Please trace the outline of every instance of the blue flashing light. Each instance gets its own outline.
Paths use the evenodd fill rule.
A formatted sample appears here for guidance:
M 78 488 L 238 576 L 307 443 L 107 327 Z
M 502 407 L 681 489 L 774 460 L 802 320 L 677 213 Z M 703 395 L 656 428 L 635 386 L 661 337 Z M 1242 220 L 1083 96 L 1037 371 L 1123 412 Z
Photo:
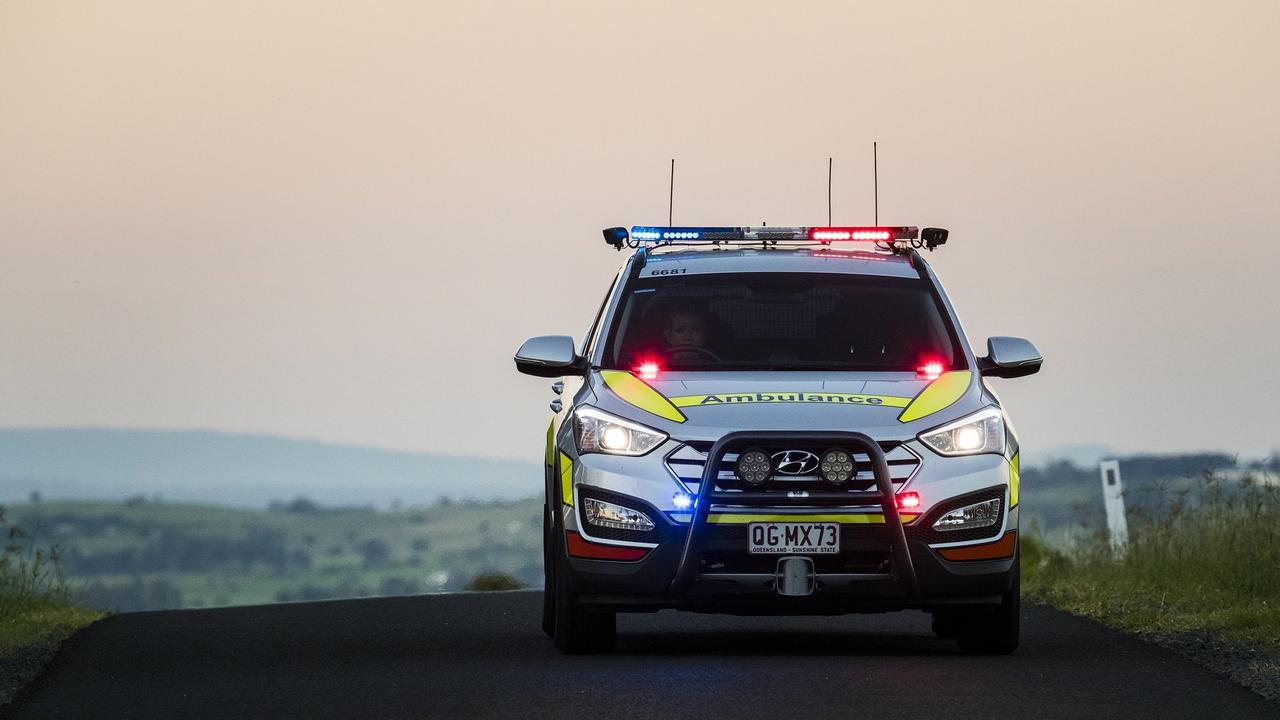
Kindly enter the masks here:
M 700 239 L 702 232 L 696 228 L 670 228 L 648 227 L 633 227 L 631 233 L 632 239 L 644 241 L 659 241 L 692 240 Z
M 693 502 L 691 497 L 687 494 L 682 492 L 679 492 L 674 495 L 672 500 L 674 507 L 678 510 L 687 510 L 692 506 Z
M 632 239 L 641 242 L 664 243 L 695 240 L 712 241 L 742 239 L 742 233 L 740 228 L 728 227 L 671 227 L 633 226 L 630 233 Z

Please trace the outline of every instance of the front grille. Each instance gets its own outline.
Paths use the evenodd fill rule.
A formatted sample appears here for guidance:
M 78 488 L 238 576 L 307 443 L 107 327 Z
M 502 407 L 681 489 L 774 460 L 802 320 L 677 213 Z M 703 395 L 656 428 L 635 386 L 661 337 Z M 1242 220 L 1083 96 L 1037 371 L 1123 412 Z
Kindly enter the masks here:
M 788 476 L 776 474 L 760 488 L 752 488 L 741 482 L 733 472 L 738 453 L 729 451 L 721 462 L 715 488 L 719 493 L 752 492 L 777 492 L 781 497 L 792 491 L 819 492 L 863 492 L 875 490 L 875 482 L 869 458 L 866 453 L 853 453 L 857 472 L 856 476 L 844 485 L 837 487 L 823 481 L 815 475 Z M 665 457 L 668 468 L 692 494 L 697 494 L 712 442 L 688 442 Z M 903 444 L 882 444 L 895 488 L 900 488 L 915 474 L 921 459 Z M 786 450 L 804 450 L 819 456 L 831 447 L 800 447 L 784 444 L 776 447 L 764 446 L 770 453 Z
M 997 517 L 1004 518 L 1005 486 L 996 486 L 948 500 L 930 511 L 929 514 L 906 528 L 907 535 L 917 537 L 931 544 L 969 541 L 993 537 L 998 534 L 1004 523 L 1000 521 L 985 527 L 945 531 L 934 530 L 933 524 L 940 517 L 951 510 L 987 500 L 999 499 L 1001 506 L 997 512 Z

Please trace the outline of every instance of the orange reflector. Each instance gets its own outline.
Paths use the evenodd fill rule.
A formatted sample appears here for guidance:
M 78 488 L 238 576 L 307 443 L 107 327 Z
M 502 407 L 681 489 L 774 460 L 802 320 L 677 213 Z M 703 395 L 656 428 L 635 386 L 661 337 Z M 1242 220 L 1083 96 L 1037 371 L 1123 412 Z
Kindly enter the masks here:
M 582 538 L 580 534 L 570 531 L 566 531 L 566 538 L 568 554 L 572 557 L 591 559 L 627 561 L 633 561 L 641 559 L 650 551 L 646 548 L 630 547 L 599 544 L 590 542 Z
M 1017 535 L 1016 531 L 1010 531 L 997 541 L 985 544 L 937 549 L 937 551 L 944 559 L 952 561 L 964 561 L 997 559 L 1011 557 L 1015 552 Z

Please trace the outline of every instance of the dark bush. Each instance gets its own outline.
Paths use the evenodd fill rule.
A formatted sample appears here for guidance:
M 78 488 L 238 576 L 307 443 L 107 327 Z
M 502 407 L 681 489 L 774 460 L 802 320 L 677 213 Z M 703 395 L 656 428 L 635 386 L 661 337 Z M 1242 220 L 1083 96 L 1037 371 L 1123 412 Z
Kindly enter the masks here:
M 525 587 L 518 581 L 506 573 L 483 573 L 473 577 L 465 587 L 465 591 L 480 592 L 515 590 Z
M 389 546 L 381 540 L 370 538 L 357 546 L 357 551 L 362 557 L 364 569 L 374 569 L 382 567 L 389 563 L 391 552 Z

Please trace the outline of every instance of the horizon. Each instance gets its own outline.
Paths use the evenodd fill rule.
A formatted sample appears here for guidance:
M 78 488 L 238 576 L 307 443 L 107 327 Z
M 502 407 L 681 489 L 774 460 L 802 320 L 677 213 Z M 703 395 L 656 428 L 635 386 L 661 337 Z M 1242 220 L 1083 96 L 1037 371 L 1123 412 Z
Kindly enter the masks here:
M 263 510 L 304 499 L 324 508 L 375 508 L 432 507 L 444 501 L 465 502 L 515 501 L 538 498 L 541 487 L 539 464 L 533 461 L 428 454 L 266 435 L 166 429 L 154 430 L 99 428 L 0 428 L 0 455 L 6 459 L 0 471 L 0 508 L 42 502 L 120 502 L 140 498 L 169 505 L 198 505 Z M 1257 459 L 1221 450 L 1151 454 L 1091 446 L 1061 446 L 1024 463 L 1028 492 L 1044 490 L 1030 473 L 1063 471 L 1061 463 L 1094 477 L 1098 461 L 1116 458 L 1141 474 L 1151 462 L 1174 461 L 1189 478 L 1212 468 L 1246 472 L 1260 469 L 1267 484 L 1275 484 L 1274 468 L 1280 454 Z M 1089 494 L 1091 485 L 1073 490 Z
M 66 432 L 84 432 L 152 434 L 161 435 L 210 435 L 231 438 L 262 439 L 382 453 L 466 459 L 481 457 L 486 459 L 522 461 L 535 466 L 542 458 L 491 458 L 483 454 L 427 451 L 274 433 L 262 433 L 195 427 L 175 428 L 77 425 L 57 426 L 34 426 L 0 425 L 0 433 L 17 432 L 49 433 Z M 1025 465 L 1029 467 L 1045 462 L 1057 461 L 1077 452 L 1108 459 L 1146 457 L 1170 457 L 1221 454 L 1236 457 L 1238 462 L 1264 461 L 1280 454 L 1280 447 L 1259 455 L 1250 455 L 1227 448 L 1200 447 L 1168 452 L 1151 451 L 1139 448 L 1124 448 L 1098 443 L 1061 443 L 1039 451 L 1032 447 Z

